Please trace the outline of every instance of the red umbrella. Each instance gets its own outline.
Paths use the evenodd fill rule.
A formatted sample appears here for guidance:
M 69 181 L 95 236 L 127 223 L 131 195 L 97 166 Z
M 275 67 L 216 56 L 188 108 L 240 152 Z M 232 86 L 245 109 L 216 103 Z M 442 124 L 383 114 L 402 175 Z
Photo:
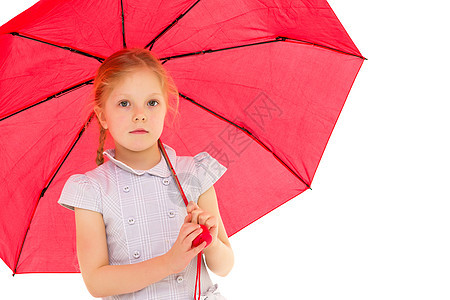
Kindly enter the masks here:
M 62 189 L 69 176 L 86 172 L 97 167 L 95 160 L 99 134 L 97 122 L 92 122 L 93 112 L 86 110 L 96 70 L 105 58 L 122 48 L 148 48 L 158 56 L 174 79 L 180 93 L 180 121 L 176 131 L 165 127 L 161 139 L 177 151 L 177 155 L 194 155 L 205 150 L 229 169 L 215 185 L 223 222 L 230 236 L 309 188 L 329 138 L 364 58 L 354 44 L 326 1 L 179 1 L 80 1 L 42 0 L 0 28 L 0 154 L 1 203 L 0 218 L 0 256 L 13 273 L 79 272 L 76 254 L 74 214 L 57 203 Z M 105 149 L 114 147 L 112 141 L 106 140 Z

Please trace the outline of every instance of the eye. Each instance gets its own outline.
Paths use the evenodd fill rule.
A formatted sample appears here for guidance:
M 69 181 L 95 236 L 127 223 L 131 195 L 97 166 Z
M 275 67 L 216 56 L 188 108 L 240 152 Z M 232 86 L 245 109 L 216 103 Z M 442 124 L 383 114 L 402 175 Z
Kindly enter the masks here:
M 125 107 L 127 107 L 120 104 L 124 103 L 130 103 L 126 100 L 121 101 L 119 102 L 119 106 Z
M 152 106 L 156 106 L 156 104 L 160 103 L 159 102 L 155 100 L 152 100 L 147 103 L 154 103 L 152 102 L 157 103 L 154 105 L 150 105 Z

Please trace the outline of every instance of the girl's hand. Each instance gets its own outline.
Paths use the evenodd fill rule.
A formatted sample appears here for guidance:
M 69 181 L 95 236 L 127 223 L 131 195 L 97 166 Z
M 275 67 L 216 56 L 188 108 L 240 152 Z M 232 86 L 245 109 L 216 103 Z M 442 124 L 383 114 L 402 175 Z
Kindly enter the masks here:
M 204 248 L 207 242 L 204 242 L 195 248 L 191 248 L 193 240 L 203 231 L 198 224 L 191 223 L 192 214 L 188 214 L 185 219 L 178 236 L 177 239 L 171 249 L 164 255 L 166 258 L 167 264 L 171 274 L 180 272 L 185 269 L 192 259 L 198 255 Z
M 192 218 L 190 222 L 196 224 L 200 224 L 205 225 L 208 229 L 212 237 L 212 241 L 205 249 L 209 248 L 216 243 L 218 235 L 218 219 L 213 215 L 207 212 L 202 210 L 194 201 L 190 201 L 187 207 L 187 211 L 188 215 L 192 213 Z

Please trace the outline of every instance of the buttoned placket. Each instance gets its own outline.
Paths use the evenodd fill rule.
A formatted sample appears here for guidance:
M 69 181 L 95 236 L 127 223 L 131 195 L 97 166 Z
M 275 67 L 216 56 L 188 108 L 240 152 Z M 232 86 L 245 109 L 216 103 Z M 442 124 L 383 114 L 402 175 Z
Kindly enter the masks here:
M 136 225 L 136 217 L 137 213 L 134 208 L 135 207 L 130 205 L 124 212 L 123 210 L 125 221 L 127 240 L 129 236 L 136 236 L 140 230 Z M 121 203 L 127 199 L 132 199 L 134 190 L 132 191 L 130 186 L 125 183 L 121 189 L 121 193 L 120 197 Z M 129 249 L 131 257 L 130 256 L 131 262 L 136 261 L 140 259 L 142 255 L 142 249 L 139 247 L 134 247 L 133 249 Z M 120 178 L 121 174 L 118 174 Z M 118 184 L 121 184 L 120 180 Z M 124 207 L 121 208 L 124 209 Z
M 135 221 L 135 216 L 130 216 L 127 218 L 127 222 L 129 226 L 133 226 L 135 224 L 136 220 Z M 133 257 L 136 259 L 139 259 L 141 255 L 139 249 L 135 249 L 133 253 Z M 123 192 L 126 193 L 128 193 L 130 191 L 130 187 L 127 185 L 126 184 L 123 188 Z
M 126 207 L 122 207 L 125 221 L 127 240 L 130 234 L 134 236 L 139 233 L 139 227 L 135 225 L 137 221 L 136 219 L 137 213 L 134 208 L 134 205 L 130 205 Z M 119 188 L 120 192 L 121 203 L 128 199 L 128 201 L 132 201 L 134 192 L 128 183 L 126 179 L 130 174 L 118 170 L 119 184 L 123 185 Z M 137 247 L 133 247 L 129 245 L 130 257 L 131 261 L 138 261 L 142 256 L 142 249 Z M 166 216 L 171 222 L 171 220 L 175 221 L 178 211 L 171 208 L 166 211 Z M 160 181 L 164 187 L 168 187 L 173 181 L 171 176 L 167 177 L 163 177 L 155 179 Z M 175 279 L 177 283 L 181 283 L 183 280 L 183 275 L 179 275 Z M 166 239 L 168 250 L 171 246 L 171 241 L 168 239 Z M 147 176 L 150 174 L 144 174 L 143 176 Z M 120 183 L 123 181 L 125 183 Z
M 123 216 L 125 224 L 127 239 L 131 235 L 135 236 L 140 232 L 137 217 L 138 213 L 130 206 L 128 210 L 123 212 Z M 163 187 L 167 188 L 172 184 L 176 184 L 169 171 L 169 176 L 165 175 L 167 177 L 161 177 L 162 174 L 156 175 L 146 171 L 136 171 L 127 166 L 115 164 L 118 168 L 133 174 L 141 176 L 157 176 L 156 180 L 161 182 Z M 118 170 L 120 198 L 124 198 L 131 199 L 133 193 L 135 193 L 130 185 L 124 179 L 128 176 Z M 131 263 L 140 261 L 144 259 L 143 250 L 139 247 L 133 247 L 129 245 L 128 247 L 130 260 Z M 186 272 L 184 271 L 171 276 L 175 282 L 176 285 L 181 286 L 186 286 Z M 177 208 L 170 208 L 165 212 L 169 222 L 175 222 L 180 212 Z M 170 240 L 166 239 L 170 250 Z M 167 171 L 163 172 L 167 174 Z M 176 187 L 177 191 L 178 187 Z
M 183 284 L 184 280 L 184 276 L 185 276 L 184 272 L 180 273 L 177 273 L 179 274 L 175 276 L 175 280 L 177 284 Z M 169 211 L 168 209 L 167 215 L 170 219 L 174 219 L 175 218 L 177 214 L 176 210 L 170 209 Z M 165 177 L 167 178 L 163 178 L 162 181 L 163 185 L 167 186 L 172 182 L 171 177 Z M 170 240 L 166 240 L 168 244 L 169 242 L 170 244 Z

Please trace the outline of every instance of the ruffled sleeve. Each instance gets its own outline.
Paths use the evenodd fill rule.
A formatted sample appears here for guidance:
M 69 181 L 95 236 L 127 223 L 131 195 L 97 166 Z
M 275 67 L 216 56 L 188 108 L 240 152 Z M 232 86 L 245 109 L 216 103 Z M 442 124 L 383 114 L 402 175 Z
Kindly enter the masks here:
M 204 193 L 207 190 L 226 172 L 227 168 L 221 164 L 207 152 L 202 152 L 192 157 L 194 158 L 196 174 L 198 181 L 200 185 L 200 195 Z
M 102 204 L 101 199 L 100 192 L 96 184 L 95 184 L 84 174 L 74 174 L 69 177 L 64 186 L 59 199 L 58 203 L 64 207 L 69 209 L 73 211 L 75 207 L 86 209 L 102 213 Z

